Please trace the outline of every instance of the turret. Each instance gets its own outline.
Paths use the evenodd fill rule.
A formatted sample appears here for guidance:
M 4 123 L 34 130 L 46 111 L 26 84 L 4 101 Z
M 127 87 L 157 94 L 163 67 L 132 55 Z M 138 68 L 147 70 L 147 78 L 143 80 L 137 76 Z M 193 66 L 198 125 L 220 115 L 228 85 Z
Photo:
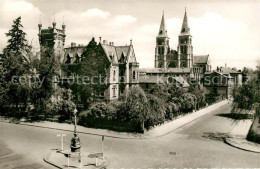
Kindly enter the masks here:
M 65 34 L 65 30 L 66 26 L 64 23 L 62 26 L 63 33 Z
M 178 50 L 178 67 L 185 67 L 192 68 L 193 64 L 193 50 L 192 41 L 192 37 L 190 33 L 190 29 L 188 24 L 188 20 L 186 11 L 186 7 L 182 25 L 181 31 L 179 35 Z
M 169 39 L 167 34 L 166 25 L 165 27 L 164 11 L 163 13 L 159 30 L 158 34 L 156 38 L 155 56 L 155 68 L 166 68 L 167 66 L 166 59 L 166 55 L 167 55 L 170 48 L 169 47 Z
M 40 22 L 38 25 L 39 30 L 39 34 L 41 34 L 42 24 Z
M 56 22 L 53 22 L 53 29 L 57 28 L 56 27 Z

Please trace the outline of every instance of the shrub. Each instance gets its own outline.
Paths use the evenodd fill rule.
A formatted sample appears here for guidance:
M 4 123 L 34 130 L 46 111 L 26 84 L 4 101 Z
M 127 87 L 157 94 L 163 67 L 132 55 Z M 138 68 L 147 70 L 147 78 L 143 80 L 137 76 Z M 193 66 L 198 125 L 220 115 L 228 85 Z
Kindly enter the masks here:
M 106 103 L 102 102 L 97 102 L 99 103 L 94 103 L 90 108 L 88 112 L 88 115 L 98 118 L 101 118 L 106 116 L 107 107 Z
M 183 102 L 181 104 L 181 111 L 185 112 L 183 113 L 191 112 L 193 112 L 191 111 L 195 108 L 196 100 L 196 96 L 190 93 L 186 93 L 182 95 Z
M 173 102 L 169 102 L 166 107 L 166 119 L 167 119 L 171 120 L 178 115 L 178 113 L 180 106 L 179 104 Z

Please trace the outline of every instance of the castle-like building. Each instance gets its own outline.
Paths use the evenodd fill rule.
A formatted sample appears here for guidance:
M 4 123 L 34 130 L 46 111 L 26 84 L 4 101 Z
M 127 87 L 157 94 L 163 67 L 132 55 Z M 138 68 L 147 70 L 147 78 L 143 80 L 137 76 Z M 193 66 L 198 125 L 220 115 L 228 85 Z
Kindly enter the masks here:
M 209 55 L 199 56 L 193 55 L 192 37 L 190 31 L 186 9 L 185 11 L 183 22 L 179 36 L 177 50 L 171 49 L 169 45 L 169 39 L 166 28 L 164 14 L 162 16 L 159 32 L 156 38 L 155 59 L 154 68 L 139 68 L 139 64 L 137 61 L 132 42 L 132 40 L 130 41 L 130 45 L 120 46 L 116 46 L 113 42 L 109 42 L 100 39 L 100 43 L 110 63 L 110 69 L 107 75 L 109 84 L 109 88 L 103 95 L 106 99 L 111 100 L 117 99 L 124 91 L 132 85 L 139 85 L 145 89 L 149 88 L 153 85 L 159 83 L 168 82 L 169 78 L 183 87 L 188 87 L 189 85 L 186 79 L 192 79 L 199 82 L 203 77 L 205 72 L 211 71 L 211 67 L 209 57 Z M 54 22 L 52 27 L 48 27 L 47 29 L 43 29 L 41 24 L 38 25 L 39 29 L 39 38 L 41 49 L 50 48 L 53 50 L 56 60 L 63 64 L 78 64 L 81 60 L 81 56 L 86 47 L 83 45 L 77 45 L 72 42 L 70 47 L 64 49 L 65 37 L 66 37 L 65 30 L 66 26 L 63 24 L 61 29 L 56 29 L 56 23 Z M 69 72 L 65 72 L 66 76 L 74 76 Z

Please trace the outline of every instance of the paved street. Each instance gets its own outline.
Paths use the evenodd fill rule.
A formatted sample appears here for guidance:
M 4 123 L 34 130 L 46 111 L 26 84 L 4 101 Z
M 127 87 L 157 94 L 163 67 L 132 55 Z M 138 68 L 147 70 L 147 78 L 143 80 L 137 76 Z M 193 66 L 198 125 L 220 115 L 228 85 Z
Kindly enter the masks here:
M 228 118 L 218 114 L 230 113 L 231 108 L 228 104 L 219 109 L 199 119 L 188 124 L 181 128 L 161 137 L 150 139 L 127 139 L 105 138 L 105 154 L 110 160 L 110 164 L 108 168 L 149 168 L 178 167 L 182 168 L 187 167 L 237 167 L 260 167 L 260 154 L 244 151 L 230 146 L 222 142 L 221 136 L 225 136 L 233 129 L 235 122 Z M 0 141 L 0 168 L 54 168 L 42 160 L 43 155 L 51 149 L 55 149 L 60 147 L 60 138 L 56 136 L 60 131 L 49 129 L 5 123 L 1 122 Z M 101 137 L 91 135 L 81 134 L 80 137 L 83 150 L 97 152 L 101 151 Z M 70 140 L 72 136 L 72 132 L 61 132 L 68 135 L 64 139 L 65 147 L 69 148 Z

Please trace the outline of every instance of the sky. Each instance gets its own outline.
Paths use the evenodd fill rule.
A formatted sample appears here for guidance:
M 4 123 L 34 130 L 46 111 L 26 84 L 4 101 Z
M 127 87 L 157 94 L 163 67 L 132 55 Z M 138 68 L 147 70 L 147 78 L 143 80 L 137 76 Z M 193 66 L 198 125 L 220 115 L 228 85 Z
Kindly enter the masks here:
M 246 67 L 256 68 L 257 60 L 260 60 L 260 0 L 165 0 L 65 0 L 0 0 L 0 52 L 7 44 L 7 38 L 5 35 L 11 27 L 13 20 L 20 16 L 22 19 L 23 30 L 27 33 L 26 39 L 33 45 L 35 51 L 39 50 L 38 33 L 38 22 L 42 23 L 43 29 L 48 27 L 55 20 L 57 24 L 57 28 L 61 28 L 63 21 L 66 26 L 66 38 L 65 47 L 70 46 L 71 42 L 87 45 L 91 38 L 95 37 L 96 41 L 99 42 L 99 37 L 110 42 L 114 42 L 115 45 L 125 45 L 130 43 L 130 39 L 132 39 L 137 60 L 142 68 L 150 68 L 154 66 L 155 40 L 158 33 L 163 11 L 165 16 L 166 26 L 170 40 L 170 48 L 176 50 L 177 48 L 178 36 L 180 32 L 186 6 L 190 31 L 193 38 L 193 55 L 210 55 L 211 64 L 214 70 L 218 66 L 222 66 L 235 67 L 239 69 Z

